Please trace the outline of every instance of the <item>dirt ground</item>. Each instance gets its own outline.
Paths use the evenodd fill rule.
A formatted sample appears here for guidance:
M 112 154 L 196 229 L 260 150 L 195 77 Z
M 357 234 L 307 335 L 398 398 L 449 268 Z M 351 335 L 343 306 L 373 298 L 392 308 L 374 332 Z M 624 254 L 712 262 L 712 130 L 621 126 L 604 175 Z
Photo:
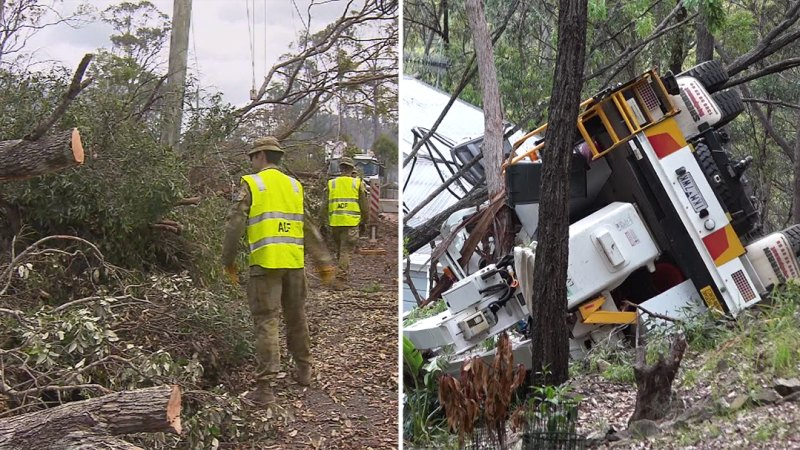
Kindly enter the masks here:
M 280 449 L 393 449 L 398 447 L 398 343 L 397 218 L 389 216 L 380 221 L 378 243 L 369 243 L 367 239 L 360 240 L 360 249 L 385 249 L 385 254 L 355 254 L 351 261 L 350 284 L 342 291 L 321 287 L 314 271 L 309 271 L 309 291 L 307 309 L 316 374 L 316 378 L 309 387 L 302 387 L 293 382 L 289 374 L 281 373 L 274 388 L 279 404 L 289 412 L 290 419 L 278 426 L 272 444 L 259 448 Z

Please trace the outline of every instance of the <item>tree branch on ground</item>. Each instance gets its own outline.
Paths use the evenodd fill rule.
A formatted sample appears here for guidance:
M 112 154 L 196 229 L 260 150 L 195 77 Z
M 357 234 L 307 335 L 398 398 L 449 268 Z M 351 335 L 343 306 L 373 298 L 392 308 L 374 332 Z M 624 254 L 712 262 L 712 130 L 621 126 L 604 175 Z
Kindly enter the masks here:
M 178 386 L 161 386 L 128 391 L 124 391 L 82 401 L 72 402 L 56 407 L 33 412 L 0 420 L 0 447 L 11 450 L 98 449 L 139 449 L 117 437 L 137 433 L 151 433 L 166 432 L 181 435 L 182 429 L 180 416 L 181 406 L 181 394 Z M 92 386 L 76 386 L 72 389 L 86 389 Z

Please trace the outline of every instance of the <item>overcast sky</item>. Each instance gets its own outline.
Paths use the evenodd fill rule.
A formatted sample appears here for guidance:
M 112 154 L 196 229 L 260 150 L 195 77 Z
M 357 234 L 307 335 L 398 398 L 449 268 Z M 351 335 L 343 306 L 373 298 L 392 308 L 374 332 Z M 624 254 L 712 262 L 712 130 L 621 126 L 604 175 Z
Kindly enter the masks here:
M 305 27 L 307 8 L 310 0 L 208 0 L 194 0 L 192 7 L 192 30 L 189 43 L 189 72 L 198 73 L 202 88 L 215 88 L 224 94 L 225 100 L 239 106 L 247 104 L 252 83 L 252 71 L 247 5 L 250 5 L 250 15 L 255 18 L 255 76 L 257 89 L 263 79 L 266 67 L 271 67 L 281 55 L 290 51 L 289 45 Z M 99 48 L 111 48 L 109 37 L 113 31 L 107 24 L 97 21 L 74 29 L 66 25 L 58 25 L 47 28 L 37 34 L 27 43 L 26 51 L 33 52 L 32 61 L 37 62 L 54 60 L 74 69 L 84 54 Z M 311 32 L 318 31 L 336 19 L 342 12 L 347 2 L 343 1 L 314 6 L 311 19 Z M 122 0 L 65 0 L 56 5 L 57 9 L 65 13 L 73 11 L 81 4 L 89 3 L 100 12 L 110 5 L 119 4 Z M 159 10 L 172 17 L 173 0 L 150 0 Z M 163 59 L 166 71 L 166 54 Z M 298 15 L 295 4 L 302 15 Z

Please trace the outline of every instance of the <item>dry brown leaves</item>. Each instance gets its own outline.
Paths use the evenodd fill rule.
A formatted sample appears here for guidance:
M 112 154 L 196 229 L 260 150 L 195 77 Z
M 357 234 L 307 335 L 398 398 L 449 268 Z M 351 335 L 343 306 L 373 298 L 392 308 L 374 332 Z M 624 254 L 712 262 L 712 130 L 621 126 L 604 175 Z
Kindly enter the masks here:
M 464 362 L 460 376 L 460 381 L 449 375 L 443 375 L 440 379 L 438 396 L 440 404 L 444 407 L 450 429 L 458 433 L 460 443 L 463 444 L 465 436 L 471 434 L 479 423 L 485 425 L 495 440 L 502 443 L 505 437 L 505 423 L 509 416 L 509 408 L 514 392 L 524 382 L 525 370 L 523 365 L 514 366 L 510 340 L 507 334 L 503 333 L 499 338 L 495 356 L 491 366 L 487 366 L 480 357 L 474 357 Z
M 312 275 L 309 288 L 307 312 L 312 343 L 312 355 L 317 376 L 311 386 L 304 388 L 293 383 L 290 376 L 278 380 L 275 389 L 280 403 L 296 410 L 297 420 L 279 429 L 274 448 L 289 449 L 392 449 L 398 446 L 398 440 L 397 287 L 397 258 L 395 254 L 381 255 L 353 255 L 351 262 L 350 285 L 345 291 L 332 291 L 320 287 Z M 379 232 L 379 246 L 389 249 L 397 248 L 396 226 L 383 222 Z

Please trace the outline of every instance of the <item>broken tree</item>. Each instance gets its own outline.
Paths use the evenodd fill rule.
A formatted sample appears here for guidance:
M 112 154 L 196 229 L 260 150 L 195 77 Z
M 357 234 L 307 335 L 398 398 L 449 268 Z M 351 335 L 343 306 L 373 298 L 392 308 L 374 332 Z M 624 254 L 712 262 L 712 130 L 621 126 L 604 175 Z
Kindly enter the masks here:
M 76 165 L 81 165 L 84 161 L 84 152 L 79 133 L 76 127 L 70 130 L 58 132 L 45 136 L 48 131 L 65 112 L 76 96 L 92 82 L 92 78 L 82 79 L 93 57 L 93 54 L 86 54 L 79 64 L 67 90 L 62 96 L 60 102 L 47 118 L 43 119 L 33 130 L 21 139 L 0 141 L 0 181 L 12 179 L 23 179 L 52 172 Z
M 129 391 L 123 391 L 97 398 L 69 403 L 56 407 L 0 420 L 0 448 L 8 450 L 67 450 L 118 449 L 133 450 L 141 448 L 116 437 L 122 435 L 160 432 L 181 433 L 181 394 L 178 386 L 162 386 Z
M 672 391 L 672 385 L 687 346 L 687 341 L 683 335 L 679 335 L 672 338 L 668 356 L 665 360 L 664 354 L 659 354 L 654 364 L 650 365 L 646 364 L 646 346 L 637 346 L 636 360 L 634 366 L 634 374 L 637 387 L 637 395 L 634 413 L 629 420 L 629 423 L 642 419 L 658 420 L 664 417 L 668 411 L 667 406 L 671 403 Z

